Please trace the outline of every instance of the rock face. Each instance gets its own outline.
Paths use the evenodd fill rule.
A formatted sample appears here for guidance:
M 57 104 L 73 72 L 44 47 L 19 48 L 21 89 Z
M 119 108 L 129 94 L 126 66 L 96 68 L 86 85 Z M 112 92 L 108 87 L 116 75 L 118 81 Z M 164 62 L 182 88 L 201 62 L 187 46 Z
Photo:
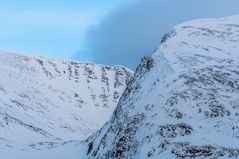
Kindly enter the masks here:
M 93 64 L 59 60 L 51 58 L 37 57 L 28 56 L 5 52 L 0 52 L 0 143 L 1 150 L 7 147 L 14 148 L 18 147 L 21 148 L 26 145 L 35 148 L 38 141 L 40 146 L 45 142 L 52 147 L 57 142 L 63 142 L 69 140 L 81 140 L 85 139 L 102 127 L 112 114 L 120 97 L 132 75 L 132 71 L 120 66 L 111 67 Z
M 177 26 L 163 38 L 160 46 L 152 56 L 148 56 L 144 58 L 137 69 L 135 75 L 124 92 L 112 117 L 108 123 L 99 131 L 89 138 L 85 143 L 88 148 L 86 154 L 81 158 L 98 159 L 144 159 L 148 158 L 157 159 L 182 159 L 195 158 L 199 159 L 234 158 L 239 158 L 239 59 L 239 15 L 225 18 L 194 20 L 196 21 L 187 22 Z

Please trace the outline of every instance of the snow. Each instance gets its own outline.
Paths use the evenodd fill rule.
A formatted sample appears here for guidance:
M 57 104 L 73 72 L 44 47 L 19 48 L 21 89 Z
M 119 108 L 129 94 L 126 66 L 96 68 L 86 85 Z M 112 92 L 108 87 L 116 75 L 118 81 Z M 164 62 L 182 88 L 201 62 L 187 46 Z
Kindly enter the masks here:
M 32 149 L 26 150 L 13 150 L 9 149 L 5 150 L 1 150 L 1 154 L 2 158 L 4 155 L 4 159 L 13 159 L 17 158 L 34 159 L 56 159 L 68 159 L 66 158 L 73 159 L 78 159 L 80 154 L 85 151 L 83 146 L 79 143 L 81 142 L 75 142 L 59 147 L 50 149 L 36 150 Z
M 0 116 L 1 153 L 7 158 L 44 158 L 119 159 L 123 158 L 132 159 L 154 159 L 163 158 L 172 159 L 177 158 L 181 159 L 192 158 L 203 159 L 220 158 L 224 159 L 233 158 L 239 158 L 239 100 L 238 96 L 239 92 L 239 15 L 229 17 L 213 19 L 203 19 L 186 22 L 177 26 L 163 38 L 159 47 L 153 55 L 144 57 L 131 79 L 132 72 L 120 66 L 111 68 L 107 66 L 58 60 L 50 58 L 22 56 L 17 54 L 1 53 L 0 63 L 2 67 L 0 69 Z
M 182 159 L 187 158 L 239 158 L 239 129 L 238 125 L 239 119 L 239 107 L 238 103 L 239 83 L 239 53 L 239 15 L 229 17 L 213 19 L 202 19 L 188 22 L 178 25 L 164 37 L 157 51 L 150 57 L 145 57 L 141 62 L 132 80 L 129 84 L 122 96 L 112 117 L 104 127 L 85 142 L 88 146 L 88 150 L 87 158 L 91 159 L 102 158 L 119 159 L 117 158 L 140 159 L 153 158 L 151 159 L 165 158 L 169 159 L 178 158 Z
M 102 127 L 112 114 L 121 95 L 132 76 L 133 72 L 121 66 L 116 66 L 112 67 L 101 65 L 71 61 L 13 53 L 1 51 L 0 54 L 0 137 L 0 153 L 6 156 L 17 155 L 28 155 L 28 151 L 32 151 L 35 156 L 39 158 L 37 154 L 42 154 L 49 155 L 48 151 L 52 151 L 52 146 L 57 148 L 51 152 L 64 150 L 60 145 L 66 141 L 77 140 L 84 140 Z M 51 150 L 41 145 L 45 143 L 49 143 Z M 71 150 L 70 146 L 66 149 Z

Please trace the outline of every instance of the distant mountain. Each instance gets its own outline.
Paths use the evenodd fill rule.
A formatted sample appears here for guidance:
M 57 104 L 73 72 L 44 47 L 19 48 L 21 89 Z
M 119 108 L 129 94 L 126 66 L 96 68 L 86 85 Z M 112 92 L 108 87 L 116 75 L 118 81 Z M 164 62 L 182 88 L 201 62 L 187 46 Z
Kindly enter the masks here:
M 137 69 L 136 73 L 123 94 L 113 115 L 109 122 L 99 131 L 89 138 L 85 143 L 87 150 L 80 158 L 95 159 L 182 159 L 196 158 L 199 159 L 235 158 L 239 158 L 239 15 L 230 17 L 214 19 L 202 19 L 184 23 L 177 26 L 162 39 L 160 46 L 153 55 L 144 57 Z
M 23 149 L 27 147 L 38 149 L 41 145 L 45 144 L 49 147 L 54 147 L 55 144 L 71 140 L 84 140 L 102 127 L 112 114 L 121 95 L 132 76 L 132 71 L 120 66 L 112 67 L 88 63 L 83 63 L 72 61 L 57 60 L 53 58 L 37 57 L 21 55 L 2 51 L 0 54 L 0 141 L 0 149 Z

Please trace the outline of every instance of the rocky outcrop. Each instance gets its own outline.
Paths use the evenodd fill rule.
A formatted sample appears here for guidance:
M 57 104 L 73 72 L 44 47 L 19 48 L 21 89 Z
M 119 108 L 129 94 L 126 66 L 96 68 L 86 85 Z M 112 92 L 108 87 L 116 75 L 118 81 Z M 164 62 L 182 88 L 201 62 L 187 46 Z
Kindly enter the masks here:
M 53 58 L 36 57 L 5 52 L 0 52 L 0 128 L 1 148 L 18 147 L 22 149 L 23 145 L 28 145 L 31 147 L 38 142 L 49 142 L 51 143 L 64 142 L 68 140 L 81 140 L 85 139 L 103 126 L 103 125 L 110 117 L 117 104 L 120 97 L 131 78 L 133 73 L 129 69 L 119 66 L 112 67 L 101 65 L 71 61 L 58 60 Z
M 152 56 L 144 58 L 138 68 L 133 79 L 129 84 L 122 96 L 112 117 L 102 129 L 86 140 L 85 144 L 88 148 L 86 154 L 82 154 L 85 158 L 94 159 L 144 159 L 149 158 L 156 159 L 160 158 L 165 159 L 182 159 L 195 158 L 199 159 L 226 158 L 239 158 L 239 128 L 238 124 L 239 120 L 239 100 L 238 96 L 239 90 L 239 16 L 230 17 L 215 19 L 205 19 L 187 22 L 177 26 L 169 33 L 164 37 L 159 48 Z

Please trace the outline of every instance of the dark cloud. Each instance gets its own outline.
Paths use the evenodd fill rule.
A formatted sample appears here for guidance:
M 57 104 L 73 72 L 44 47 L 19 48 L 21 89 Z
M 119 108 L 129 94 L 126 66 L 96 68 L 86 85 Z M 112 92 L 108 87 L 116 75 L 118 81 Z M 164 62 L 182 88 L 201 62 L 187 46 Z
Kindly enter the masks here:
M 239 0 L 142 0 L 137 3 L 112 13 L 102 20 L 99 25 L 91 28 L 86 35 L 84 47 L 77 55 L 78 59 L 83 59 L 79 57 L 84 56 L 85 59 L 90 59 L 97 63 L 112 65 L 123 65 L 135 69 L 140 59 L 146 54 L 152 53 L 158 46 L 163 35 L 175 25 L 181 22 L 197 18 L 226 16 L 234 14 L 239 14 Z

